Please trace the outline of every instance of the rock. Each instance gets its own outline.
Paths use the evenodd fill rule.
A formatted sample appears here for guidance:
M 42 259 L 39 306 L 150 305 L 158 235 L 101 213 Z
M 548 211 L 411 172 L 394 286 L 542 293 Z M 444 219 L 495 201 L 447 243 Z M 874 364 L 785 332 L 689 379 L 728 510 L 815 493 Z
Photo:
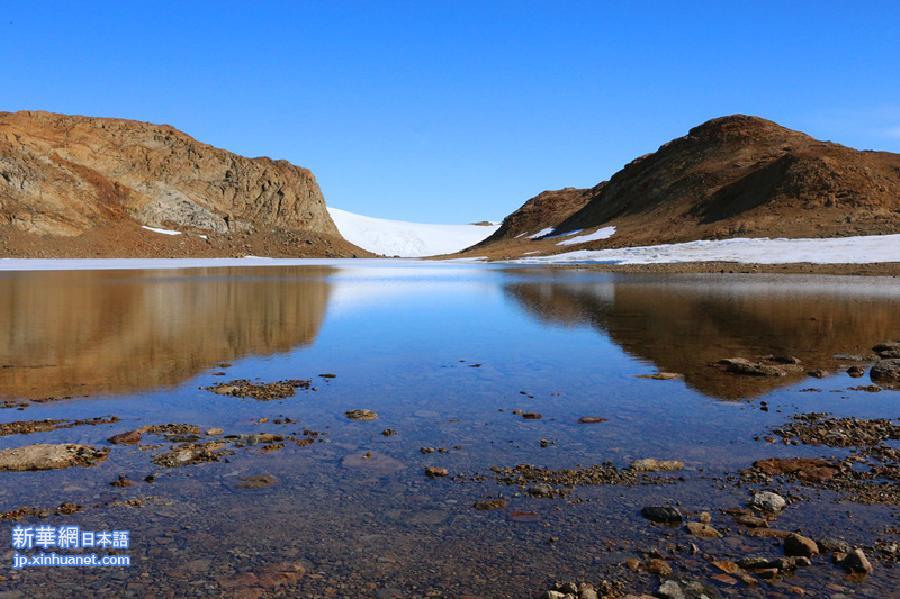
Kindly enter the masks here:
M 86 467 L 104 461 L 109 453 L 108 449 L 98 449 L 88 445 L 72 444 L 34 444 L 0 451 L 0 471 L 33 471 L 63 469 L 75 466 L 81 466 Z
M 660 380 L 664 381 L 675 380 L 683 378 L 683 375 L 678 373 L 664 372 L 659 372 L 651 374 L 646 374 L 638 375 L 637 378 L 653 380 Z
M 661 584 L 657 592 L 658 595 L 666 599 L 685 599 L 685 595 L 682 589 L 675 581 L 667 580 Z
M 900 341 L 892 342 L 880 343 L 874 346 L 872 349 L 877 355 L 883 359 L 896 359 L 900 358 Z
M 786 556 L 797 556 L 812 557 L 819 554 L 819 549 L 817 544 L 810 538 L 794 533 L 785 538 L 784 543 L 784 551 Z
M 870 376 L 873 381 L 881 381 L 891 383 L 900 382 L 900 359 L 885 359 L 877 362 L 873 365 L 870 371 Z
M 775 560 L 771 563 L 779 572 L 790 572 L 801 566 L 810 566 L 812 563 L 808 557 L 804 556 L 787 556 Z
M 142 436 L 142 431 L 136 430 L 115 435 L 108 438 L 108 442 L 112 444 L 125 444 L 132 445 L 140 443 Z
M 709 538 L 717 538 L 722 536 L 721 533 L 710 525 L 698 522 L 690 522 L 685 525 L 688 532 L 694 536 Z
M 542 599 L 567 599 L 567 595 L 563 592 L 552 590 L 548 590 L 542 595 Z
M 828 481 L 841 471 L 839 465 L 823 459 L 809 458 L 772 458 L 754 462 L 753 467 L 757 470 L 771 476 L 785 474 L 790 475 L 804 481 Z
M 711 578 L 721 583 L 729 585 L 735 585 L 739 582 L 737 579 L 727 574 L 722 573 L 712 574 Z
M 736 574 L 740 572 L 741 568 L 738 564 L 732 561 L 713 561 L 711 564 L 723 572 L 730 574 Z
M 229 452 L 224 451 L 225 443 L 216 441 L 217 442 L 197 443 L 186 443 L 172 448 L 171 450 L 155 456 L 152 460 L 155 464 L 166 467 L 171 468 L 179 467 L 196 464 L 220 461 L 218 460 Z
M 817 543 L 820 549 L 831 552 L 841 552 L 846 554 L 850 552 L 851 548 L 849 544 L 845 540 L 829 537 L 822 539 Z
M 114 487 L 121 488 L 125 488 L 133 486 L 133 482 L 129 480 L 125 474 L 119 474 L 116 480 L 111 482 L 110 485 Z
M 595 424 L 602 423 L 607 421 L 607 419 L 602 417 L 585 416 L 580 418 L 579 418 L 578 422 L 582 424 Z
M 251 490 L 266 488 L 273 486 L 279 482 L 277 478 L 270 474 L 264 473 L 265 474 L 251 475 L 240 478 L 236 486 L 240 489 Z
M 773 512 L 781 511 L 786 505 L 785 499 L 776 493 L 768 491 L 755 493 L 750 503 L 752 506 L 764 511 Z
M 735 374 L 750 376 L 784 376 L 787 372 L 782 368 L 762 363 L 763 362 L 754 362 L 741 358 L 722 359 L 718 362 L 727 372 Z
M 654 522 L 669 524 L 680 524 L 683 519 L 683 515 L 677 508 L 664 506 L 649 506 L 641 509 L 641 515 L 646 518 Z
M 524 419 L 534 420 L 543 418 L 541 414 L 536 412 L 523 412 L 520 416 Z
M 760 527 L 756 528 L 750 528 L 744 532 L 747 536 L 761 538 L 772 538 L 783 539 L 792 534 L 788 531 L 765 527 Z
M 841 564 L 848 572 L 870 574 L 874 569 L 874 568 L 861 548 L 857 548 L 852 551 L 842 560 Z
M 585 586 L 583 582 L 579 587 L 578 599 L 598 599 L 598 594 L 596 590 L 592 587 Z
M 222 395 L 244 398 L 251 398 L 260 401 L 268 401 L 293 397 L 296 393 L 296 389 L 311 389 L 311 380 L 299 380 L 295 379 L 279 381 L 268 383 L 255 383 L 245 379 L 240 379 L 221 383 L 205 388 L 205 390 Z
M 768 527 L 768 522 L 766 519 L 750 514 L 741 514 L 734 517 L 736 523 L 752 528 L 763 528 Z
M 378 416 L 376 412 L 366 409 L 355 409 L 353 410 L 349 410 L 345 412 L 345 416 L 350 419 L 357 420 L 372 420 L 377 419 Z
M 857 365 L 853 365 L 848 368 L 846 372 L 850 376 L 854 378 L 859 378 L 865 375 L 865 369 Z
M 449 471 L 445 468 L 430 466 L 425 468 L 425 474 L 430 478 L 434 478 L 445 477 L 449 475 Z
M 671 576 L 673 572 L 672 568 L 665 560 L 659 559 L 651 559 L 646 562 L 643 569 L 644 569 L 648 572 L 656 574 L 663 577 Z
M 652 458 L 646 458 L 632 462 L 630 466 L 630 470 L 641 472 L 668 471 L 681 471 L 684 467 L 683 462 L 675 460 L 659 460 Z
M 760 359 L 762 361 L 788 365 L 798 365 L 802 363 L 800 359 L 794 356 L 784 355 L 780 355 L 768 354 L 770 355 L 761 356 Z
M 211 436 L 216 436 L 221 435 L 224 433 L 224 429 L 216 427 L 212 428 L 210 428 L 206 430 L 206 435 Z
M 502 498 L 495 498 L 491 499 L 488 499 L 476 501 L 474 505 L 475 509 L 484 511 L 502 509 L 507 506 L 507 501 Z

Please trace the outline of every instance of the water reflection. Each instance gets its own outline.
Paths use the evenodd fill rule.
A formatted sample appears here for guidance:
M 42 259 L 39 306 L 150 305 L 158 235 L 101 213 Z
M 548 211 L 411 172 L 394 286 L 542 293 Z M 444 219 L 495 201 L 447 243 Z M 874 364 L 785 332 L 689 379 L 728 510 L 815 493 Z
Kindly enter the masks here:
M 330 267 L 269 267 L 261 269 L 239 267 L 164 271 L 105 271 L 12 273 L 0 276 L 0 395 L 8 397 L 39 398 L 43 397 L 128 392 L 175 385 L 218 363 L 253 354 L 273 354 L 313 342 L 322 322 L 331 291 L 327 276 L 335 270 Z
M 689 386 L 707 395 L 725 399 L 749 398 L 798 381 L 808 376 L 802 373 L 780 377 L 742 377 L 724 374 L 710 365 L 722 358 L 740 356 L 751 358 L 769 353 L 800 356 L 807 370 L 835 368 L 834 353 L 865 353 L 888 332 L 900 332 L 900 284 L 887 280 L 826 277 L 748 277 L 673 275 L 662 276 L 612 275 L 603 277 L 530 281 L 520 279 L 505 286 L 507 295 L 543 321 L 570 326 L 589 325 L 603 332 L 630 354 L 653 363 L 659 370 L 683 373 Z

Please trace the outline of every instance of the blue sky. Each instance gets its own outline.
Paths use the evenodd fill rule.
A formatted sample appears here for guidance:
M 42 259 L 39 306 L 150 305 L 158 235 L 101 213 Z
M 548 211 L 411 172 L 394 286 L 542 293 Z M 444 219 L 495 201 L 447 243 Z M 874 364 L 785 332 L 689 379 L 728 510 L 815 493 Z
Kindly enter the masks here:
M 816 136 L 856 147 L 900 151 L 900 2 L 607 2 L 387 2 L 40 2 L 4 2 L 0 26 L 0 110 L 41 109 L 67 113 L 134 118 L 172 125 L 205 142 L 244 154 L 284 158 L 314 170 L 329 204 L 365 214 L 430 222 L 461 222 L 503 216 L 543 189 L 594 185 L 630 161 L 709 118 L 734 113 L 758 114 Z

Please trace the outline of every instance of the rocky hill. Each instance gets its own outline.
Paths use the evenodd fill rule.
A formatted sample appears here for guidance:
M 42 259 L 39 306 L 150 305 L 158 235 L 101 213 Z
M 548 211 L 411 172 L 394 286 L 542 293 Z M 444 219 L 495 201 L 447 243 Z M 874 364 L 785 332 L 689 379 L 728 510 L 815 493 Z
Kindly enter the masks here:
M 207 255 L 240 253 L 248 248 L 267 249 L 273 255 L 347 255 L 359 250 L 342 239 L 330 217 L 317 182 L 310 171 L 282 160 L 243 157 L 202 143 L 169 126 L 129 120 L 60 115 L 46 112 L 27 111 L 0 114 L 0 228 L 0 254 L 27 254 L 80 252 L 90 255 Z M 177 230 L 183 235 L 161 235 L 140 226 Z
M 557 225 L 562 222 L 585 206 L 588 201 L 600 190 L 596 188 L 592 189 L 564 188 L 565 189 L 544 191 L 527 201 L 518 209 L 505 218 L 499 229 L 478 245 L 487 244 L 504 239 L 513 239 L 534 234 L 544 228 Z M 606 183 L 600 183 L 597 188 L 602 187 Z
M 523 227 L 531 233 L 553 226 L 556 234 L 606 225 L 616 226 L 616 235 L 606 240 L 590 242 L 577 248 L 545 248 L 550 251 L 679 242 L 707 238 L 746 237 L 822 237 L 900 232 L 900 155 L 884 152 L 862 151 L 818 140 L 759 117 L 736 115 L 711 120 L 659 148 L 656 152 L 637 158 L 606 181 L 589 190 L 566 190 L 541 194 L 508 217 L 500 231 L 476 250 L 481 254 L 490 249 L 514 254 L 528 246 L 515 238 Z M 584 204 L 566 215 L 576 202 Z M 540 211 L 534 206 L 543 195 Z M 523 215 L 530 215 L 522 228 Z

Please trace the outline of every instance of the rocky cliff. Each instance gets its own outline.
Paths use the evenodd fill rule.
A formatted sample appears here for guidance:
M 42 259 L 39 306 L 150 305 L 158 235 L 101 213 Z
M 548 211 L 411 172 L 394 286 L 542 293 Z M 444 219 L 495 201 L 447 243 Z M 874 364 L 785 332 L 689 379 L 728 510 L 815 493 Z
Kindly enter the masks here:
M 170 126 L 129 120 L 60 115 L 46 112 L 27 111 L 0 114 L 0 221 L 9 235 L 23 234 L 65 237 L 98 235 L 98 229 L 121 228 L 122 223 L 167 228 L 227 238 L 296 233 L 334 239 L 334 244 L 345 249 L 339 234 L 327 211 L 321 191 L 311 171 L 281 160 L 245 157 L 202 143 Z M 66 243 L 50 240 L 47 245 Z

